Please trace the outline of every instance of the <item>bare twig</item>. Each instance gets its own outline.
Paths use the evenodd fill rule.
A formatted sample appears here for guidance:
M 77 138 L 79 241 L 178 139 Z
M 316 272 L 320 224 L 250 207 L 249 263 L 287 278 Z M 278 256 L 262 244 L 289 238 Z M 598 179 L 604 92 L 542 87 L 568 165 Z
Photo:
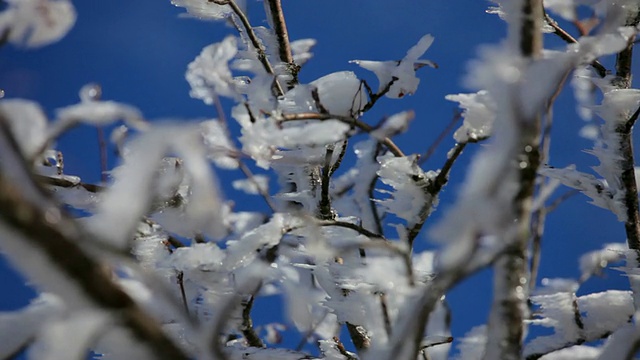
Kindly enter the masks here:
M 107 145 L 105 140 L 104 129 L 98 125 L 97 130 L 100 159 L 100 176 L 102 183 L 106 183 L 108 179 L 107 178 L 108 163 L 107 152 Z
M 366 81 L 363 80 L 362 83 L 365 87 L 367 91 L 369 97 L 369 101 L 363 108 L 361 112 L 363 113 L 368 111 L 375 105 L 378 100 L 389 92 L 392 86 L 398 79 L 397 77 L 392 77 L 392 80 L 385 85 L 378 93 L 374 93 Z
M 328 221 L 322 221 L 318 222 L 318 226 L 331 226 L 342 227 L 350 229 L 355 231 L 371 239 L 379 239 L 384 241 L 388 241 L 383 235 L 374 233 L 358 225 L 352 223 L 340 221 L 330 220 Z
M 635 165 L 632 134 L 633 126 L 637 120 L 640 109 L 638 109 L 626 122 L 616 128 L 616 132 L 619 137 L 619 149 L 621 157 L 619 164 L 621 171 L 620 177 L 624 191 L 624 205 L 626 209 L 627 218 L 625 222 L 625 229 L 627 237 L 627 243 L 630 249 L 640 251 L 640 209 L 638 199 L 638 189 L 635 176 Z M 627 89 L 631 87 L 633 45 L 633 39 L 630 39 L 627 47 L 618 53 L 616 59 L 616 78 L 614 81 L 614 85 L 621 89 Z M 630 16 L 625 25 L 630 26 L 637 26 L 640 19 L 640 11 L 633 16 Z
M 256 188 L 270 209 L 275 212 L 277 209 L 266 189 L 265 189 L 259 184 L 250 168 L 238 157 L 236 160 L 240 169 L 247 178 Z M 213 101 L 217 115 L 226 137 L 229 138 L 230 134 L 228 123 L 225 113 L 219 98 L 215 93 L 213 96 Z M 231 142 L 234 152 L 238 152 L 238 148 Z M 247 106 L 247 110 L 250 114 L 250 110 Z
M 328 145 L 326 151 L 324 164 L 322 168 L 321 181 L 321 194 L 320 199 L 318 205 L 318 215 L 320 219 L 325 220 L 330 220 L 334 218 L 331 207 L 331 201 L 329 191 L 330 186 L 331 170 L 332 167 L 331 162 L 333 155 L 334 149 L 334 145 Z
M 462 143 L 458 144 L 455 144 L 453 149 L 449 152 L 450 154 L 442 168 L 436 177 L 433 181 L 428 182 L 427 186 L 425 186 L 424 191 L 431 197 L 431 201 L 424 204 L 419 215 L 419 220 L 412 227 L 408 229 L 407 236 L 407 240 L 411 249 L 415 239 L 419 233 L 431 213 L 434 200 L 447 182 L 450 171 L 453 165 L 462 153 L 467 144 L 468 143 Z
M 456 110 L 452 118 L 446 127 L 439 135 L 436 139 L 419 159 L 417 163 L 421 164 L 425 163 L 431 156 L 437 148 L 447 135 L 462 118 L 462 111 Z
M 89 241 L 76 222 L 62 213 L 32 179 L 13 139 L 4 118 L 0 117 L 0 145 L 2 149 L 4 164 L 0 169 L 0 219 L 5 227 L 20 235 L 20 239 L 3 238 L 6 246 L 2 247 L 7 251 L 10 242 L 18 241 L 25 246 L 30 246 L 59 271 L 80 290 L 83 295 L 96 306 L 110 313 L 123 326 L 131 331 L 151 353 L 159 359 L 188 359 L 189 357 L 165 335 L 159 324 L 141 309 L 127 293 L 114 283 L 109 274 L 104 271 L 103 266 L 78 245 Z M 18 172 L 30 183 L 15 184 L 11 179 L 15 177 Z M 36 193 L 24 194 L 24 188 L 35 189 Z M 12 177 L 7 176 L 8 164 L 12 165 Z
M 185 291 L 184 284 L 184 272 L 180 271 L 177 271 L 176 278 L 177 284 L 179 285 L 181 297 L 186 314 L 189 314 L 189 309 Z

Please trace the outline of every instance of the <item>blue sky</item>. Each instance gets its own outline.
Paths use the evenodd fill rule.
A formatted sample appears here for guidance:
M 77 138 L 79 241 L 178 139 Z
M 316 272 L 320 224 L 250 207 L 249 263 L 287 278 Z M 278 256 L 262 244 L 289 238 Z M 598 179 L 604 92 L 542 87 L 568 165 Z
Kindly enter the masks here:
M 103 98 L 136 105 L 148 119 L 165 118 L 183 119 L 213 117 L 215 110 L 188 96 L 189 88 L 184 76 L 187 64 L 207 45 L 221 40 L 233 30 L 223 24 L 180 18 L 182 10 L 171 5 L 169 0 L 105 1 L 74 1 L 78 14 L 78 22 L 68 35 L 58 43 L 36 50 L 18 49 L 10 45 L 0 49 L 0 86 L 7 96 L 37 100 L 52 118 L 54 109 L 77 102 L 79 89 L 86 83 L 97 82 L 103 86 Z M 485 1 L 387 0 L 345 0 L 299 1 L 283 0 L 291 40 L 313 38 L 319 42 L 312 52 L 316 55 L 301 71 L 300 80 L 305 83 L 335 71 L 351 70 L 377 86 L 374 75 L 347 62 L 352 59 L 381 60 L 397 60 L 426 33 L 434 35 L 435 41 L 424 57 L 440 64 L 438 69 L 420 69 L 421 84 L 416 94 L 400 100 L 384 99 L 363 119 L 373 125 L 385 116 L 406 109 L 412 109 L 417 113 L 409 132 L 398 137 L 396 141 L 406 153 L 423 153 L 450 121 L 456 105 L 444 99 L 445 95 L 469 91 L 461 84 L 467 62 L 474 57 L 480 44 L 499 42 L 505 32 L 505 26 L 497 16 L 485 13 L 489 3 Z M 587 198 L 580 195 L 572 198 L 550 215 L 544 240 L 541 276 L 578 277 L 578 254 L 599 248 L 604 243 L 625 241 L 624 228 L 610 212 L 586 204 Z M 583 123 L 576 115 L 571 91 L 563 91 L 555 108 L 551 164 L 561 167 L 575 162 L 582 171 L 597 164 L 595 158 L 582 152 L 593 145 L 576 134 Z M 453 290 L 450 297 L 453 313 L 453 334 L 461 337 L 470 327 L 485 322 L 490 299 L 491 283 L 490 273 L 485 271 Z M 90 182 L 99 181 L 98 151 L 95 128 L 81 127 L 66 134 L 57 145 L 65 157 L 65 170 Z M 0 259 L 0 284 L 4 285 L 0 299 L 0 311 L 18 308 L 26 304 L 33 293 L 4 261 Z M 452 203 L 473 153 L 470 148 L 454 167 L 450 183 L 442 194 L 439 210 L 445 209 Z M 453 143 L 450 136 L 425 165 L 425 169 L 439 169 Z M 607 279 L 590 281 L 586 286 L 590 290 L 601 288 L 605 281 L 614 288 L 626 288 L 626 282 L 618 273 L 610 272 Z M 249 0 L 250 19 L 254 25 L 265 25 L 261 3 Z M 239 178 L 238 174 L 220 171 L 229 199 L 244 199 L 228 185 L 231 179 Z M 238 201 L 239 206 L 262 206 L 260 199 L 252 198 L 248 201 Z M 416 245 L 422 249 L 430 246 L 424 230 Z M 562 43 L 548 35 L 548 47 L 559 48 Z M 437 220 L 442 212 L 438 211 L 432 219 Z

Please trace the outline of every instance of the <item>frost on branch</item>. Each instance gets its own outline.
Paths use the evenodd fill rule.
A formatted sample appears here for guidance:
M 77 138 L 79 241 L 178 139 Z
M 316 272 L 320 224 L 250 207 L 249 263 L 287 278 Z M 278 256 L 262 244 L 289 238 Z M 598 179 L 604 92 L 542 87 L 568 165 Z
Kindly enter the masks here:
M 539 336 L 527 343 L 524 349 L 524 356 L 530 356 L 536 354 L 546 354 L 573 345 L 596 340 L 622 327 L 629 322 L 634 312 L 633 300 L 630 291 L 609 290 L 609 291 L 576 297 L 574 292 L 559 292 L 543 295 L 536 295 L 531 298 L 534 304 L 539 307 L 531 324 L 541 326 L 553 328 L 555 334 L 546 336 Z
M 436 67 L 435 63 L 420 58 L 432 44 L 434 39 L 431 35 L 427 34 L 422 37 L 415 46 L 409 49 L 405 57 L 399 61 L 382 61 L 352 60 L 351 62 L 375 73 L 378 78 L 379 84 L 378 92 L 382 91 L 388 85 L 393 82 L 393 84 L 390 89 L 385 95 L 390 98 L 400 98 L 407 94 L 414 94 L 420 81 L 415 74 L 416 70 L 426 65 L 432 67 Z
M 618 89 L 608 84 L 611 79 L 604 79 L 598 83 L 603 91 L 604 98 L 601 105 L 595 107 L 596 114 L 602 118 L 604 122 L 600 129 L 600 136 L 593 149 L 587 152 L 598 158 L 600 164 L 592 168 L 603 178 L 599 179 L 592 175 L 578 171 L 572 168 L 562 169 L 547 168 L 542 171 L 544 175 L 558 179 L 565 185 L 579 190 L 593 199 L 592 204 L 610 210 L 617 216 L 619 221 L 626 221 L 627 215 L 624 200 L 625 193 L 620 176 L 622 172 L 621 165 L 622 156 L 621 152 L 619 128 L 623 126 L 640 105 L 640 90 L 630 89 Z
M 64 306 L 58 297 L 52 294 L 42 293 L 26 307 L 17 311 L 0 313 L 0 357 L 5 358 L 9 358 L 12 354 L 16 354 L 19 350 L 30 342 L 38 333 L 42 324 L 54 319 L 59 318 L 64 312 Z
M 230 5 L 217 5 L 214 1 L 204 0 L 172 0 L 171 3 L 176 6 L 185 8 L 187 12 L 187 16 L 190 16 L 204 20 L 223 20 L 229 17 L 233 14 L 233 10 Z M 240 8 L 245 8 L 245 0 L 234 0 Z
M 234 156 L 236 151 L 232 140 L 229 138 L 226 127 L 217 120 L 207 120 L 200 123 L 202 135 L 206 149 L 208 158 L 213 161 L 216 166 L 225 169 L 234 169 L 238 168 L 238 161 Z
M 217 239 L 226 232 L 222 219 L 221 198 L 217 189 L 217 182 L 205 157 L 206 153 L 197 126 L 167 126 L 155 128 L 142 135 L 131 144 L 123 166 L 115 170 L 115 183 L 103 196 L 94 216 L 89 219 L 90 228 L 105 239 L 117 246 L 126 245 L 140 218 L 148 212 L 154 198 L 166 183 L 158 182 L 157 172 L 165 153 L 171 150 L 182 156 L 184 161 L 184 170 L 188 177 L 188 196 L 184 200 L 184 207 L 173 215 L 182 218 L 182 227 L 190 229 L 187 237 L 199 232 Z M 148 191 L 155 188 L 159 190 Z M 181 184 L 179 178 L 177 184 Z
M 466 143 L 470 141 L 476 141 L 480 139 L 490 137 L 493 124 L 495 118 L 496 106 L 495 102 L 487 91 L 482 90 L 476 93 L 468 94 L 447 95 L 444 99 L 460 103 L 460 107 L 464 109 L 462 116 L 464 119 L 463 125 L 454 133 L 454 139 L 459 143 Z
M 43 46 L 57 41 L 66 35 L 76 21 L 76 12 L 71 1 L 67 0 L 7 0 L 8 7 L 0 14 L 0 35 L 8 34 L 8 40 L 14 44 L 30 48 Z
M 190 95 L 194 98 L 201 99 L 207 104 L 213 104 L 213 100 L 214 96 L 223 96 L 238 100 L 239 95 L 235 87 L 235 83 L 228 65 L 230 60 L 234 58 L 237 52 L 237 42 L 236 38 L 232 36 L 228 36 L 222 42 L 213 44 L 204 48 L 199 56 L 192 62 L 188 65 L 188 69 L 186 73 L 186 78 L 192 88 Z

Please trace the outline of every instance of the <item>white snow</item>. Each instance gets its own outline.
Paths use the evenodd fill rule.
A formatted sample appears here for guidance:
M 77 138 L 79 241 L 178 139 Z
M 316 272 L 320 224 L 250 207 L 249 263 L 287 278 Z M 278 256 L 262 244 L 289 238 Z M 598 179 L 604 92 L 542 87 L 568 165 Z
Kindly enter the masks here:
M 8 40 L 15 45 L 31 48 L 43 46 L 58 41 L 68 33 L 75 23 L 76 19 L 76 11 L 71 1 L 67 0 L 7 0 L 8 7 L 0 14 L 0 33 L 8 32 Z

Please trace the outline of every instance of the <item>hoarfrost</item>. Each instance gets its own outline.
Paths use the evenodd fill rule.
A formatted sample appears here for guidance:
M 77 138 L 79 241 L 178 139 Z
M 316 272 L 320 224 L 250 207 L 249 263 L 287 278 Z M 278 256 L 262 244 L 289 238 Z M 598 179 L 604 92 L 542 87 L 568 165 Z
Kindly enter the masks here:
M 7 0 L 8 7 L 0 14 L 0 33 L 4 34 L 8 34 L 8 40 L 14 44 L 31 48 L 43 46 L 57 41 L 66 35 L 74 25 L 76 20 L 76 12 L 71 1 L 67 0 Z
M 15 139 L 23 154 L 26 158 L 30 158 L 38 152 L 42 148 L 47 140 L 47 119 L 42 109 L 38 103 L 29 100 L 21 99 L 5 99 L 0 102 L 0 111 L 5 119 L 8 120 L 8 125 Z
M 590 346 L 584 345 L 576 345 L 550 353 L 541 357 L 540 360 L 593 360 L 598 359 L 599 355 L 602 353 L 602 349 Z
M 367 102 L 366 97 L 366 92 L 361 82 L 352 71 L 343 71 L 330 74 L 313 81 L 309 84 L 317 89 L 320 102 L 325 109 L 331 114 L 343 116 L 353 116 L 359 113 Z
M 437 174 L 432 171 L 425 173 L 418 167 L 416 156 L 404 157 L 395 157 L 391 154 L 386 154 L 377 158 L 381 168 L 377 172 L 382 182 L 387 185 L 393 187 L 395 191 L 391 193 L 393 197 L 378 201 L 388 211 L 407 221 L 410 226 L 419 222 L 421 213 L 426 204 L 431 204 L 431 196 L 426 193 L 426 187 L 430 181 L 434 179 Z M 389 193 L 383 190 L 378 191 Z
M 575 166 L 571 165 L 563 169 L 544 167 L 540 169 L 540 174 L 558 180 L 564 185 L 579 190 L 592 199 L 591 203 L 599 207 L 610 210 L 617 215 L 619 221 L 624 221 L 626 214 L 623 207 L 620 206 L 623 195 L 617 189 L 612 189 L 607 181 L 598 179 L 593 175 L 580 172 L 575 170 Z
M 432 44 L 434 40 L 433 36 L 427 34 L 422 37 L 415 46 L 409 49 L 405 57 L 399 61 L 380 61 L 352 60 L 351 63 L 355 63 L 361 67 L 371 71 L 377 76 L 379 83 L 379 87 L 378 92 L 380 92 L 393 81 L 393 83 L 385 96 L 391 98 L 400 98 L 407 94 L 414 94 L 418 86 L 420 81 L 415 74 L 416 70 L 426 65 L 436 67 L 434 63 L 428 60 L 419 59 Z
M 291 42 L 291 46 L 293 58 L 294 62 L 300 66 L 302 66 L 314 55 L 310 52 L 317 42 L 315 39 L 301 39 L 297 40 Z
M 184 157 L 184 171 L 189 177 L 189 197 L 185 199 L 184 213 L 192 232 L 201 232 L 205 235 L 217 238 L 227 233 L 222 218 L 221 199 L 217 189 L 217 183 L 209 165 L 205 158 L 205 151 L 197 127 L 191 126 L 183 126 L 175 127 L 167 125 L 163 127 L 157 127 L 144 134 L 131 144 L 129 154 L 125 159 L 125 164 L 114 173 L 115 183 L 103 195 L 104 197 L 95 214 L 88 220 L 88 224 L 93 231 L 117 246 L 123 246 L 127 244 L 129 236 L 137 226 L 138 219 L 148 212 L 157 192 L 146 190 L 158 185 L 157 172 L 164 154 L 171 149 Z
M 446 95 L 445 99 L 459 103 L 460 107 L 464 109 L 462 115 L 464 119 L 463 125 L 454 133 L 454 139 L 460 143 L 465 143 L 471 140 L 474 141 L 490 136 L 492 128 L 496 115 L 496 105 L 490 94 L 486 91 L 482 90 L 476 93 L 468 94 Z
M 483 325 L 481 326 L 477 326 L 473 328 L 468 332 L 465 335 L 460 341 L 457 346 L 458 354 L 453 358 L 456 360 L 479 360 L 483 359 L 487 340 L 487 327 Z
M 195 60 L 189 64 L 186 74 L 186 78 L 191 87 L 190 95 L 194 98 L 203 100 L 207 104 L 213 104 L 215 96 L 223 96 L 238 100 L 240 96 L 235 88 L 234 82 L 229 65 L 229 61 L 235 57 L 237 53 L 237 39 L 233 36 L 228 36 L 222 42 L 209 45 L 202 50 L 201 54 L 197 56 Z
M 185 8 L 189 16 L 205 20 L 224 20 L 233 14 L 232 8 L 228 5 L 218 5 L 211 1 L 203 0 L 172 0 L 171 3 L 175 6 Z M 245 7 L 245 0 L 235 0 L 235 1 L 241 9 Z

